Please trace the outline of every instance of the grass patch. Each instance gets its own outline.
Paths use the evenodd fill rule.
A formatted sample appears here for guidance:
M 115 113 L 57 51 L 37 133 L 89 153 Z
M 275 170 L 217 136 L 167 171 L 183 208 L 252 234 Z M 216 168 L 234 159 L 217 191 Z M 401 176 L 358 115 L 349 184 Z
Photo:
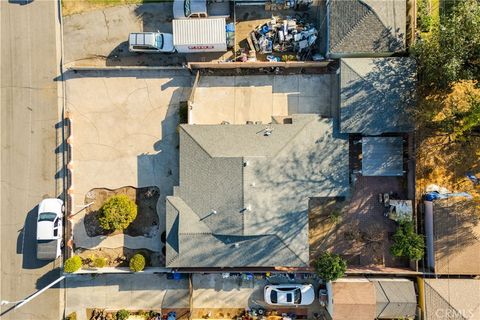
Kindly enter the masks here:
M 168 2 L 171 0 L 62 0 L 62 10 L 63 16 L 67 16 L 106 8 L 115 6 L 124 5 L 136 4 L 149 3 L 164 2 Z

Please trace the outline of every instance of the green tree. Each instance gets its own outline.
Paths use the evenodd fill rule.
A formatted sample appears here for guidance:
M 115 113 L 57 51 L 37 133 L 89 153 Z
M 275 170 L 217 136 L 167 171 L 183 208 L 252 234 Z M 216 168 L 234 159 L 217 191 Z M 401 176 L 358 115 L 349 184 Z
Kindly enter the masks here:
M 333 281 L 343 276 L 346 270 L 347 266 L 346 261 L 339 256 L 339 255 L 327 252 L 324 252 L 315 262 L 315 268 L 316 272 L 323 280 L 328 281 Z
M 136 272 L 141 271 L 144 269 L 146 262 L 145 257 L 141 254 L 135 254 L 130 260 L 129 264 L 130 270 Z
M 105 202 L 101 208 L 101 214 L 99 220 L 100 226 L 105 230 L 122 230 L 127 228 L 130 224 L 137 216 L 137 206 L 134 201 L 130 199 L 127 195 L 119 194 L 111 197 Z
M 82 267 L 82 259 L 78 256 L 73 256 L 65 260 L 64 265 L 64 271 L 68 273 L 72 273 L 77 271 L 78 270 Z
M 478 1 L 474 0 L 466 0 L 462 1 L 457 1 L 452 11 L 440 22 L 434 22 L 432 26 L 432 31 L 431 35 L 418 41 L 413 50 L 418 62 L 418 72 L 421 85 L 427 88 L 447 88 L 452 82 L 460 80 L 475 80 L 480 78 L 480 5 Z
M 392 254 L 397 257 L 406 257 L 412 260 L 416 260 L 417 261 L 423 258 L 425 246 L 423 237 L 415 232 L 413 222 L 405 221 L 401 222 L 395 233 L 393 237 L 393 244 L 390 249 Z
M 127 320 L 129 318 L 130 314 L 130 312 L 128 310 L 122 309 L 118 311 L 117 311 L 116 315 L 116 319 L 119 320 Z

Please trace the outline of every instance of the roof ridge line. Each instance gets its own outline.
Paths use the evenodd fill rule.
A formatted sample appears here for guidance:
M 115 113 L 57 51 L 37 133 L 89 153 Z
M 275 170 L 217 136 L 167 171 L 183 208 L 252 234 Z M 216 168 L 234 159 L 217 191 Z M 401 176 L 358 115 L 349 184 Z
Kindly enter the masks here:
M 282 242 L 286 248 L 294 254 L 299 260 L 304 262 L 308 264 L 309 264 L 309 261 L 305 261 L 294 251 L 293 251 L 285 241 L 275 233 L 276 234 L 270 234 L 276 237 L 281 241 L 279 242 Z M 265 236 L 267 236 L 266 234 Z
M 179 235 L 184 235 L 193 236 L 200 235 L 198 236 L 205 235 L 214 235 L 214 233 L 212 232 L 196 232 L 198 233 L 186 232 L 187 233 L 182 232 L 180 233 L 179 231 Z
M 195 144 L 197 144 L 199 148 L 203 150 L 209 157 L 213 159 L 214 157 L 198 143 L 198 142 L 188 131 L 184 129 L 182 125 L 180 125 L 181 130 L 191 138 L 191 140 L 195 142 Z M 188 125 L 190 124 L 185 124 Z
M 443 300 L 447 305 L 459 315 L 460 315 L 461 318 L 465 320 L 469 320 L 468 319 L 464 317 L 462 313 L 457 310 L 450 302 L 433 287 L 431 285 L 424 281 L 425 286 L 426 285 L 433 291 L 437 294 L 439 298 Z
M 369 81 L 363 76 L 361 75 L 357 72 L 347 63 L 345 59 L 342 59 L 342 62 L 354 73 L 362 80 L 366 83 L 370 85 L 374 90 L 385 97 L 386 97 L 386 94 L 382 91 L 380 90 L 376 87 Z M 352 58 L 355 59 L 357 58 Z M 369 59 L 371 58 L 366 58 Z M 385 57 L 384 59 L 386 59 Z
M 273 157 L 270 158 L 274 159 L 283 151 L 285 147 L 291 143 L 305 128 L 306 126 L 310 124 L 315 120 L 313 116 L 312 116 L 310 120 L 306 121 L 302 127 L 289 139 L 283 144 L 282 148 L 279 149 L 278 152 L 271 156 Z M 315 114 L 314 116 L 318 116 L 321 120 L 321 116 Z
M 358 20 L 344 36 L 341 40 L 336 43 L 330 50 L 331 51 L 333 50 L 342 44 L 345 40 L 347 38 L 351 35 L 366 18 L 368 16 L 371 14 L 373 14 L 372 9 L 371 7 L 366 4 L 362 1 L 359 1 L 361 4 L 368 8 L 368 11 Z

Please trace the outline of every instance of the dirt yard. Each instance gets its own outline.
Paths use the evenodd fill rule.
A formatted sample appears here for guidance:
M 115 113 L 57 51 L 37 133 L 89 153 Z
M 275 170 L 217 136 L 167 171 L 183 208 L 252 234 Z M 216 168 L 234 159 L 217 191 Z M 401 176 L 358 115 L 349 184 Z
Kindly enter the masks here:
M 67 16 L 75 14 L 78 14 L 95 10 L 119 5 L 134 4 L 140 4 L 146 2 L 160 2 L 162 1 L 154 0 L 62 0 L 62 12 L 63 16 Z
M 160 193 L 159 188 L 155 187 L 136 188 L 130 187 L 125 187 L 113 190 L 103 188 L 95 189 L 88 192 L 85 198 L 85 204 L 94 203 L 86 209 L 87 211 L 84 221 L 85 226 L 88 236 L 92 237 L 102 235 L 114 235 L 123 233 L 132 236 L 141 236 L 152 237 L 154 233 L 158 232 L 159 219 L 156 208 Z M 98 220 L 100 216 L 102 206 L 112 195 L 125 194 L 136 203 L 138 207 L 136 219 L 124 230 L 116 230 L 112 232 L 101 228 Z
M 150 267 L 165 267 L 165 258 L 163 253 L 159 252 L 154 252 L 147 250 L 143 249 L 139 250 L 134 250 L 123 247 L 118 248 L 111 248 L 87 249 L 79 248 L 75 250 L 75 255 L 79 255 L 86 264 L 92 263 L 94 258 L 105 258 L 107 262 L 107 267 L 128 267 L 130 258 L 137 253 L 141 253 L 146 259 L 147 263 L 146 265 Z
M 378 193 L 390 192 L 395 193 L 399 199 L 405 199 L 405 185 L 401 178 L 393 177 L 366 177 L 358 176 L 351 199 L 335 198 L 312 198 L 309 205 L 309 223 L 310 259 L 312 263 L 323 251 L 329 251 L 341 255 L 351 267 L 367 267 L 376 269 L 387 268 L 408 268 L 409 261 L 391 256 L 389 250 L 392 243 L 391 238 L 397 227 L 396 222 L 383 216 L 384 206 L 378 199 Z
M 474 197 L 480 212 L 480 186 L 476 186 L 466 177 L 466 173 L 470 171 L 480 178 L 480 137 L 470 137 L 468 142 L 457 141 L 455 142 L 450 142 L 448 136 L 417 136 L 417 175 L 416 186 L 417 198 L 421 199 L 428 185 L 433 184 L 449 189 L 450 192 L 468 192 Z

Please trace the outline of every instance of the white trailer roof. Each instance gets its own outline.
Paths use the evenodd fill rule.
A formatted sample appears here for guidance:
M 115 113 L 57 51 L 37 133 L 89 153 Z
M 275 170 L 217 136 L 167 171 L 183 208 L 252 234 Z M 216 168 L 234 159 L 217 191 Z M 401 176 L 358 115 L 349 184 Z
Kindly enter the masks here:
M 174 46 L 180 45 L 199 44 L 226 44 L 226 23 L 225 18 L 217 18 L 213 19 L 207 18 L 200 18 L 196 19 L 173 19 L 173 38 Z

